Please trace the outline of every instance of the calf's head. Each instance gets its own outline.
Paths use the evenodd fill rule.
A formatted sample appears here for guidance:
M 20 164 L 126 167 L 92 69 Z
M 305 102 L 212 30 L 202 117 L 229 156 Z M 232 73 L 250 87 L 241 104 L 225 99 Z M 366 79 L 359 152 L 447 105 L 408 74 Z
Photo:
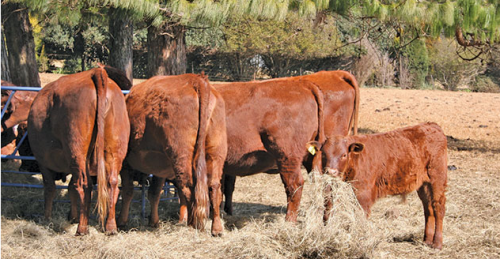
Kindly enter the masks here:
M 335 136 L 327 139 L 321 147 L 316 141 L 306 143 L 308 150 L 312 153 L 321 150 L 322 156 L 323 173 L 346 180 L 346 172 L 351 169 L 354 161 L 364 150 L 364 144 L 356 141 L 349 137 Z

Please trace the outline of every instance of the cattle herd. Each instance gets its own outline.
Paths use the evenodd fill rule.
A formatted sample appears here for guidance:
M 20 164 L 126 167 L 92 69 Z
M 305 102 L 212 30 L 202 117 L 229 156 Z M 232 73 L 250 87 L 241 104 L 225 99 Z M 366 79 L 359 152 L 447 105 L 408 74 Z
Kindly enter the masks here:
M 118 227 L 126 226 L 133 192 L 133 180 L 137 173 L 152 174 L 153 178 L 148 197 L 151 204 L 150 226 L 159 226 L 158 208 L 161 189 L 166 180 L 172 181 L 178 190 L 180 204 L 179 221 L 201 230 L 206 218 L 211 215 L 213 236 L 220 236 L 223 232 L 220 211 L 223 194 L 225 198 L 224 210 L 229 214 L 233 214 L 232 197 L 237 176 L 246 176 L 264 172 L 280 174 L 287 197 L 286 221 L 296 222 L 304 183 L 301 171 L 303 165 L 308 172 L 313 171 L 339 178 L 352 184 L 356 197 L 368 216 L 376 200 L 388 195 L 405 195 L 416 190 L 423 204 L 425 219 L 424 243 L 438 249 L 442 248 L 442 229 L 445 210 L 445 191 L 447 183 L 447 140 L 441 128 L 435 123 L 425 123 L 384 133 L 358 135 L 359 89 L 356 79 L 347 71 L 324 71 L 309 75 L 260 81 L 211 84 L 205 75 L 186 74 L 175 76 L 155 76 L 134 87 L 120 70 L 102 65 L 91 70 L 62 77 L 44 87 L 38 94 L 18 91 L 14 95 L 6 113 L 2 118 L 2 148 L 6 134 L 17 128 L 27 128 L 29 140 L 27 151 L 34 155 L 43 176 L 46 218 L 50 218 L 55 191 L 55 181 L 70 175 L 69 196 L 71 201 L 70 220 L 78 223 L 77 235 L 89 234 L 88 219 L 90 211 L 91 192 L 94 182 L 99 186 L 97 204 L 100 221 L 106 233 L 116 234 Z M 119 174 L 122 186 L 122 207 L 119 216 L 115 217 L 115 208 L 119 194 Z M 324 221 L 329 220 L 332 199 L 325 199 Z M 2 109 L 11 92 L 2 90 Z M 129 90 L 125 96 L 120 90 Z

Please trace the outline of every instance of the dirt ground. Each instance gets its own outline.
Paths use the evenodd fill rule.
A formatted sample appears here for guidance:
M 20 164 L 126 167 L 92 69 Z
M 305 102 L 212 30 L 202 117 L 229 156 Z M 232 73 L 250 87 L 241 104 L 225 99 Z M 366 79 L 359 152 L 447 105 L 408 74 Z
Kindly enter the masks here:
M 337 227 L 320 226 L 311 232 L 307 225 L 312 224 L 307 213 L 301 213 L 298 224 L 290 226 L 283 221 L 286 209 L 286 196 L 279 176 L 262 174 L 238 179 L 234 198 L 235 204 L 233 216 L 224 215 L 225 233 L 221 238 L 211 238 L 208 231 L 198 231 L 176 224 L 178 207 L 176 202 L 161 202 L 160 207 L 161 227 L 153 230 L 143 224 L 138 203 L 133 203 L 132 217 L 128 229 L 114 236 L 104 236 L 94 218 L 91 222 L 91 234 L 84 237 L 74 237 L 77 224 L 71 224 L 65 220 L 69 207 L 69 203 L 56 203 L 54 207 L 54 220 L 47 222 L 42 220 L 43 205 L 39 200 L 43 198 L 42 190 L 14 189 L 2 186 L 2 202 L 1 241 L 2 258 L 86 258 L 90 257 L 109 258 L 277 258 L 429 258 L 500 258 L 500 94 L 412 90 L 361 88 L 360 130 L 362 134 L 386 131 L 427 121 L 437 122 L 448 136 L 449 162 L 446 214 L 444 224 L 444 248 L 439 252 L 422 243 L 424 220 L 422 205 L 415 193 L 409 195 L 403 204 L 400 197 L 390 197 L 378 201 L 373 208 L 371 217 L 365 222 L 362 218 L 357 218 L 345 227 L 346 233 L 338 231 Z M 314 186 L 304 173 L 306 180 L 301 211 L 305 211 L 313 199 Z M 2 181 L 17 181 L 22 180 L 2 173 Z M 22 175 L 24 181 L 39 183 L 41 179 Z M 60 191 L 57 200 L 66 198 L 66 191 Z

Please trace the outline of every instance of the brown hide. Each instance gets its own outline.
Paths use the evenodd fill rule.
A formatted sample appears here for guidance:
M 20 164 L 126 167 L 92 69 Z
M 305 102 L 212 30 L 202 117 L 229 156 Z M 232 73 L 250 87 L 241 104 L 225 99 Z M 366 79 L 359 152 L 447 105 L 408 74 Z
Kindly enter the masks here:
M 1 126 L 1 132 L 21 123 L 26 121 L 29 113 L 30 107 L 34 99 L 38 92 L 24 91 L 16 91 L 11 99 L 9 106 L 6 112 L 2 118 Z M 10 90 L 1 90 L 2 94 L 1 105 L 3 109 L 12 91 Z M 11 83 L 2 80 L 1 82 L 2 86 L 16 86 Z
M 18 133 L 17 128 L 13 127 L 1 133 L 1 154 L 4 155 L 15 155 L 13 153 L 16 147 L 16 139 L 18 135 Z M 4 159 L 2 159 L 2 163 L 8 161 L 4 161 Z
M 336 71 L 321 71 L 313 74 L 296 77 L 303 79 L 308 80 L 314 83 L 320 88 L 324 95 L 325 134 L 328 136 L 339 135 L 347 135 L 352 130 L 354 134 L 357 134 L 358 126 L 359 102 L 360 98 L 359 91 L 359 87 L 354 76 L 346 71 L 338 70 Z
M 160 76 L 154 77 L 132 88 L 126 99 L 131 125 L 131 136 L 127 161 L 131 168 L 147 174 L 152 174 L 156 176 L 150 191 L 152 214 L 149 224 L 156 226 L 159 220 L 157 212 L 160 189 L 166 179 L 172 180 L 178 189 L 181 203 L 180 221 L 187 220 L 190 225 L 197 228 L 203 228 L 203 219 L 207 216 L 208 204 L 208 193 L 214 210 L 212 228 L 212 235 L 221 235 L 223 228 L 220 220 L 219 209 L 221 197 L 220 183 L 222 174 L 222 169 L 227 152 L 224 101 L 217 91 L 211 87 L 206 77 L 192 74 L 186 74 L 178 76 Z M 129 207 L 132 196 L 132 177 L 129 170 L 122 170 L 123 192 L 123 205 L 119 220 L 119 225 L 126 225 Z
M 105 229 L 107 233 L 116 233 L 115 206 L 119 194 L 118 183 L 118 174 L 122 166 L 122 162 L 126 155 L 130 129 L 124 97 L 119 87 L 115 82 L 108 78 L 105 69 L 96 68 L 88 71 L 62 77 L 56 81 L 49 84 L 41 90 L 33 102 L 28 119 L 28 135 L 32 150 L 40 166 L 44 181 L 45 207 L 45 217 L 50 219 L 55 190 L 54 178 L 59 173 L 65 173 L 73 175 L 69 186 L 69 193 L 71 201 L 71 219 L 77 219 L 77 205 L 80 205 L 79 222 L 76 235 L 88 234 L 88 218 L 90 210 L 91 189 L 93 184 L 91 177 L 96 175 L 99 187 L 98 205 L 101 222 L 107 217 Z
M 438 249 L 442 248 L 442 226 L 445 210 L 445 191 L 447 183 L 447 140 L 441 128 L 436 123 L 424 123 L 414 126 L 404 128 L 389 132 L 369 135 L 347 136 L 337 136 L 327 140 L 323 148 L 324 164 L 330 174 L 340 176 L 346 181 L 350 181 L 360 203 L 369 216 L 370 209 L 377 199 L 390 195 L 404 195 L 417 190 L 420 198 L 423 202 L 426 224 L 424 242 Z
M 320 89 L 323 94 L 324 132 L 325 136 L 342 135 L 348 135 L 351 129 L 357 135 L 359 106 L 359 88 L 356 80 L 353 75 L 345 71 L 337 70 L 339 71 L 323 71 L 308 75 L 296 77 L 279 79 L 267 80 L 267 82 L 280 82 L 284 80 L 306 80 L 314 83 Z M 224 180 L 223 184 L 225 199 L 224 209 L 228 214 L 232 215 L 232 195 L 235 185 L 236 177 L 226 173 L 223 178 Z M 304 159 L 303 164 L 307 171 L 311 172 L 313 168 L 313 156 L 308 153 Z M 269 163 L 270 158 L 263 157 L 259 159 L 261 164 Z M 267 172 L 274 172 L 277 170 L 267 170 Z M 259 102 L 264 102 L 267 100 L 262 100 Z
M 306 143 L 312 140 L 322 141 L 323 136 L 321 124 L 323 119 L 322 113 L 323 96 L 315 84 L 305 80 L 289 78 L 257 82 L 219 84 L 214 86 L 222 95 L 226 103 L 226 112 L 228 143 L 228 154 L 224 169 L 224 173 L 231 176 L 245 176 L 268 171 L 278 171 L 284 184 L 288 202 L 286 219 L 290 221 L 296 221 L 304 181 L 300 169 L 303 160 L 306 154 Z M 226 195 L 226 203 L 230 200 Z

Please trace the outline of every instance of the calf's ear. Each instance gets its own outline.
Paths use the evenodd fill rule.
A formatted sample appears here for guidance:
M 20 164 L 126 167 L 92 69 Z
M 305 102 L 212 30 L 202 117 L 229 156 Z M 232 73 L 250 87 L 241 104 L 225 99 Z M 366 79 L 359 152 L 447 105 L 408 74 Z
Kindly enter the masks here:
M 353 152 L 351 153 L 357 154 L 361 153 L 364 149 L 364 144 L 360 143 L 352 143 L 349 147 L 349 152 Z
M 307 142 L 306 147 L 309 153 L 314 156 L 320 149 L 320 145 L 318 141 L 309 141 L 311 142 Z

